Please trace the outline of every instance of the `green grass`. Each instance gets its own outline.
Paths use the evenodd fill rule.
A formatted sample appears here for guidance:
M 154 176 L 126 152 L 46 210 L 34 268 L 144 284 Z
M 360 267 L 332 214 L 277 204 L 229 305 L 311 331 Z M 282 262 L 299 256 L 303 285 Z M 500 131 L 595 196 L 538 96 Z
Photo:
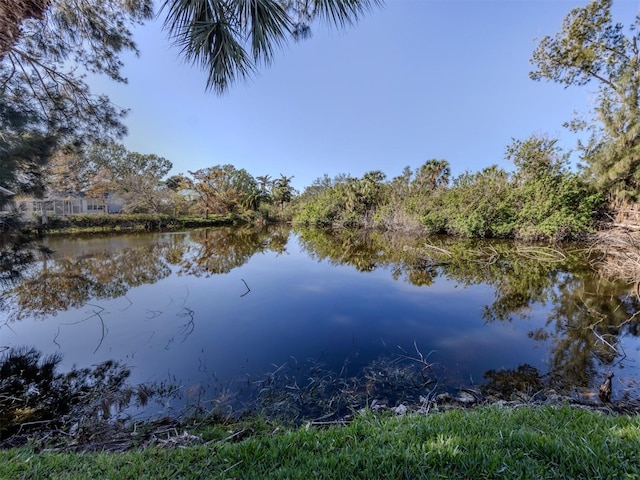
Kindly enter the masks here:
M 152 231 L 161 231 L 229 225 L 246 222 L 245 220 L 235 215 L 217 216 L 213 214 L 209 217 L 183 216 L 176 217 L 162 214 L 78 214 L 65 217 L 51 217 L 46 225 L 39 225 L 35 228 L 48 234 L 61 233 L 78 233 L 107 232 Z
M 0 452 L 0 479 L 50 478 L 63 479 L 225 479 L 229 478 L 258 479 L 366 478 L 372 479 L 505 478 L 564 478 L 611 479 L 640 478 L 640 422 L 637 416 L 607 416 L 578 409 L 545 407 L 511 409 L 489 407 L 471 411 L 452 411 L 424 416 L 389 417 L 370 414 L 359 417 L 348 426 L 316 429 L 279 430 L 274 434 L 260 425 L 253 436 L 237 443 L 221 440 L 222 434 L 218 427 L 205 427 L 200 432 L 204 438 L 213 438 L 208 444 L 174 449 L 155 447 L 119 453 L 36 453 L 33 449 L 25 448 Z

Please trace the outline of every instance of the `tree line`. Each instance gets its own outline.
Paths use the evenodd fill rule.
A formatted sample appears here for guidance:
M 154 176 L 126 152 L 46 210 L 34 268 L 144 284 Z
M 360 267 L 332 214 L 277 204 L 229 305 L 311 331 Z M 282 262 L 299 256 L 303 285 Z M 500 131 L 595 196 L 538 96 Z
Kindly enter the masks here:
M 638 49 L 638 17 L 627 27 L 614 21 L 611 12 L 612 0 L 594 0 L 570 11 L 557 34 L 544 37 L 533 52 L 531 78 L 559 83 L 567 87 L 595 85 L 597 89 L 593 109 L 567 123 L 567 127 L 584 135 L 578 144 L 579 168 L 569 168 L 567 153 L 557 149 L 557 140 L 539 136 L 513 141 L 505 153 L 516 169 L 509 173 L 495 166 L 451 178 L 446 160 L 430 160 L 414 172 L 408 169 L 388 182 L 384 172 L 372 171 L 357 179 L 344 174 L 335 178 L 322 177 L 296 196 L 288 177 L 262 179 L 232 165 L 219 165 L 161 181 L 170 168 L 168 159 L 126 151 L 114 141 L 125 134 L 124 110 L 113 105 L 105 96 L 93 94 L 85 80 L 85 73 L 100 74 L 123 83 L 121 54 L 126 51 L 138 52 L 130 29 L 155 17 L 151 0 L 0 0 L 0 186 L 43 199 L 48 191 L 100 193 L 115 191 L 126 200 L 127 210 L 182 213 L 261 212 L 306 223 L 379 226 L 387 228 L 418 228 L 426 231 L 467 236 L 572 239 L 593 229 L 602 208 L 637 202 L 640 190 L 640 59 Z M 308 38 L 312 22 L 319 20 L 342 26 L 354 23 L 362 14 L 381 3 L 377 0 L 314 0 L 309 2 L 220 0 L 164 1 L 159 11 L 170 39 L 181 48 L 184 56 L 208 73 L 206 88 L 221 93 L 271 59 L 276 49 L 289 39 Z M 0 191 L 0 204 L 10 199 Z
M 468 171 L 452 179 L 449 163 L 441 159 L 430 159 L 413 172 L 408 166 L 401 174 L 388 181 L 381 171 L 368 172 L 361 179 L 343 175 L 331 179 L 327 176 L 318 179 L 306 189 L 291 208 L 294 221 L 308 224 L 362 226 L 404 231 L 409 230 L 432 234 L 446 234 L 471 238 L 504 238 L 561 240 L 576 239 L 593 230 L 598 213 L 604 206 L 604 197 L 577 172 L 572 171 L 568 165 L 568 158 L 557 145 L 557 140 L 539 136 L 533 136 L 523 141 L 515 140 L 507 149 L 507 157 L 514 163 L 515 171 L 509 172 L 494 165 L 477 172 Z
M 272 209 L 275 215 L 295 195 L 291 182 L 293 177 L 280 174 L 280 178 L 273 178 L 269 175 L 254 177 L 244 169 L 228 164 L 214 166 L 166 177 L 173 166 L 171 161 L 154 154 L 143 154 L 129 151 L 120 143 L 110 142 L 106 144 L 96 144 L 77 152 L 58 151 L 47 165 L 42 182 L 45 191 L 39 196 L 44 199 L 59 199 L 83 197 L 106 203 L 107 199 L 115 197 L 121 202 L 121 212 L 126 213 L 165 214 L 174 215 L 217 215 L 261 213 L 267 219 Z

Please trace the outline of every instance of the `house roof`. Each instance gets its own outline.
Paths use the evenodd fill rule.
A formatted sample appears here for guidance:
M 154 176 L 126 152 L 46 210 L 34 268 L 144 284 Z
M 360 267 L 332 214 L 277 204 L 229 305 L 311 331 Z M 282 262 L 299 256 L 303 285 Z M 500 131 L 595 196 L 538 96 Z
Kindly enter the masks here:
M 1 186 L 0 187 L 0 194 L 2 194 L 6 196 L 11 196 L 15 195 L 15 193 Z

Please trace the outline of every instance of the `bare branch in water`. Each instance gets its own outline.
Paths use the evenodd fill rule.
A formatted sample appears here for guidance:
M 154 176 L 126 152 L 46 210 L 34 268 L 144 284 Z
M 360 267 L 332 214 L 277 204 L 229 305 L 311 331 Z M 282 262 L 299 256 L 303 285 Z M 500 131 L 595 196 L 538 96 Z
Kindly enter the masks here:
M 193 332 L 195 328 L 195 324 L 194 319 L 195 313 L 192 309 L 188 307 L 184 307 L 182 311 L 177 314 L 178 316 L 183 317 L 188 317 L 189 319 L 185 324 L 181 326 L 181 330 L 184 336 L 182 341 L 184 342 Z
M 427 375 L 426 376 L 426 372 L 430 371 L 436 363 L 429 363 L 427 360 L 432 354 L 437 352 L 435 350 L 431 350 L 426 357 L 422 354 L 418 347 L 416 342 L 414 340 L 414 347 L 417 353 L 417 357 L 410 356 L 403 348 L 398 345 L 398 348 L 405 354 L 398 354 L 399 360 L 409 360 L 415 362 L 423 366 L 420 372 L 423 382 L 420 386 L 421 387 L 431 384 L 434 380 Z
M 447 256 L 447 257 L 451 257 L 453 256 L 451 252 L 445 249 L 436 246 L 431 243 L 426 243 L 425 242 L 424 247 L 428 249 L 434 250 Z
M 247 290 L 246 292 L 240 295 L 240 297 L 243 297 L 247 295 L 251 291 L 249 287 L 244 279 L 241 279 L 245 286 Z
M 108 329 L 105 324 L 104 320 L 100 314 L 100 312 L 96 312 L 94 311 L 96 316 L 99 318 L 102 327 L 100 340 L 96 348 L 93 353 L 95 354 L 98 350 L 102 344 L 107 333 L 108 333 Z
M 146 320 L 151 320 L 161 315 L 164 312 L 160 311 L 147 310 Z
M 124 298 L 129 302 L 129 305 L 123 309 L 119 310 L 121 311 L 125 311 L 130 308 L 133 304 L 133 303 L 125 294 Z
M 566 255 L 560 250 L 549 247 L 527 246 L 521 246 L 523 245 L 517 247 L 517 253 L 523 257 L 536 260 L 542 262 L 561 262 L 566 260 Z
M 57 346 L 59 350 L 61 349 L 61 345 L 57 342 L 57 339 L 60 334 L 60 326 L 57 327 L 57 332 L 53 339 L 53 343 Z
M 106 325 L 102 316 L 102 312 L 104 312 L 105 308 L 98 305 L 90 304 L 85 305 L 94 307 L 100 310 L 92 310 L 93 314 L 81 320 L 75 322 L 65 323 L 61 325 L 76 325 L 82 323 L 95 317 L 98 317 L 101 325 L 101 337 L 96 348 L 93 353 L 96 353 L 102 344 L 108 332 L 108 329 Z

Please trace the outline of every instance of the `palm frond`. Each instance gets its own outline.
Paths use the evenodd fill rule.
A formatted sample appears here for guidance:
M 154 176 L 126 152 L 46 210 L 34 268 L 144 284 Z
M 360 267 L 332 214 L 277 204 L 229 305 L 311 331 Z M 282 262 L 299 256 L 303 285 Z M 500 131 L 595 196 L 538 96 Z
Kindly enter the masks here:
M 246 27 L 251 45 L 254 61 L 268 64 L 272 61 L 276 48 L 280 48 L 285 45 L 292 28 L 291 21 L 286 11 L 276 2 L 272 0 L 235 0 L 238 7 L 238 16 L 240 23 Z
M 317 17 L 339 27 L 354 23 L 363 13 L 378 5 L 382 5 L 382 0 L 165 0 L 159 12 L 166 12 L 164 26 L 173 42 L 181 48 L 184 58 L 208 71 L 207 90 L 212 89 L 218 93 L 224 93 L 233 82 L 251 75 L 259 63 L 270 64 L 277 49 L 285 45 L 289 37 L 300 39 L 310 36 L 310 23 Z
M 169 31 L 171 40 L 180 47 L 185 59 L 207 71 L 206 89 L 221 93 L 225 92 L 234 81 L 248 77 L 254 70 L 254 65 L 242 43 L 244 39 L 241 22 L 233 8 L 232 2 L 220 0 L 167 0 L 163 5 L 161 11 L 166 10 L 164 28 Z
M 364 14 L 370 11 L 375 7 L 379 7 L 383 5 L 383 0 L 312 0 L 314 11 L 313 17 L 327 22 L 333 25 L 341 28 L 355 23 Z

